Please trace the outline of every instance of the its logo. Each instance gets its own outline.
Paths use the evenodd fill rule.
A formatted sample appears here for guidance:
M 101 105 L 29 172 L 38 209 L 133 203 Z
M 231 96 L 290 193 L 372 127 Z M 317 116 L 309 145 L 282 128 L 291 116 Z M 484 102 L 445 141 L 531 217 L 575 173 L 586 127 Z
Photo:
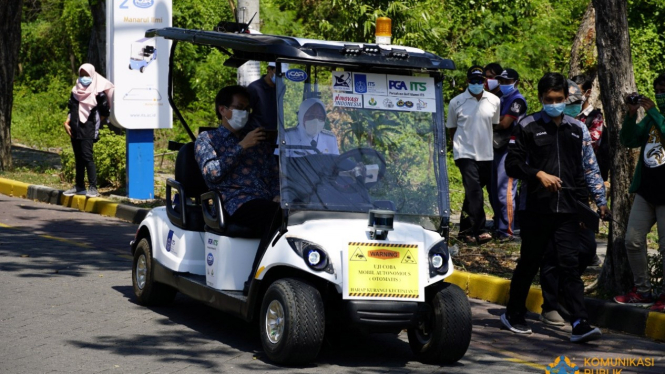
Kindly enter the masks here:
M 304 71 L 300 69 L 291 69 L 286 72 L 286 78 L 294 82 L 302 82 L 306 80 L 307 78 L 307 73 Z
M 354 82 L 355 92 L 358 93 L 367 93 L 367 82 L 366 75 L 362 74 L 354 74 Z
M 400 253 L 399 252 L 386 249 L 381 249 L 377 250 L 374 250 L 368 251 L 368 257 L 370 257 L 384 260 L 387 259 L 395 259 L 400 257 Z
M 136 7 L 143 8 L 149 8 L 154 5 L 155 1 L 156 0 L 133 0 L 133 2 Z
M 214 261 L 214 257 L 212 253 L 208 253 L 206 260 L 208 265 L 211 266 L 213 265 Z
M 545 369 L 545 374 L 579 374 L 579 370 L 578 366 L 571 362 L 566 356 L 560 356 L 555 359 L 553 363 L 549 364 Z

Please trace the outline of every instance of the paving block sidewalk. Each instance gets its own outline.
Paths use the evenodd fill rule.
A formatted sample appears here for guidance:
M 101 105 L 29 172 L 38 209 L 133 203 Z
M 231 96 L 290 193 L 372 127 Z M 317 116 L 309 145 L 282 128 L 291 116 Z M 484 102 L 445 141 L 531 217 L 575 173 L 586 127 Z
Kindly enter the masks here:
M 65 206 L 83 211 L 117 218 L 137 224 L 141 222 L 149 210 L 128 205 L 101 198 L 89 198 L 81 195 L 69 197 L 62 195 L 62 191 L 43 186 L 32 185 L 0 177 L 0 193 L 9 196 L 18 197 L 51 204 Z M 591 323 L 601 327 L 651 338 L 656 340 L 665 341 L 665 313 L 657 313 L 647 310 L 586 297 L 585 301 Z M 508 299 L 510 284 L 509 280 L 493 276 L 457 271 L 446 280 L 461 287 L 467 294 L 471 298 L 479 299 L 502 305 L 506 305 Z M 543 300 L 541 290 L 536 287 L 532 287 L 527 300 L 527 309 L 535 313 L 540 313 Z

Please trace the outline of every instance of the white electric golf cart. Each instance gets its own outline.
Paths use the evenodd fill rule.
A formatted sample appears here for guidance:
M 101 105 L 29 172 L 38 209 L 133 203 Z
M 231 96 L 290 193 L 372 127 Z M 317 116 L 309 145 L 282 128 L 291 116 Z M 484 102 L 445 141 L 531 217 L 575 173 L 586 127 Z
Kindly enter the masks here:
M 167 206 L 152 209 L 138 229 L 130 250 L 134 256 L 132 278 L 136 298 L 142 306 L 170 303 L 178 292 L 247 321 L 258 321 L 260 337 L 267 356 L 275 362 L 291 364 L 315 361 L 325 335 L 350 325 L 371 332 L 398 332 L 407 328 L 409 342 L 417 360 L 448 364 L 462 359 L 469 345 L 472 329 L 470 306 L 464 291 L 444 279 L 454 271 L 448 248 L 449 207 L 442 92 L 443 71 L 454 69 L 453 61 L 410 47 L 310 40 L 279 36 L 168 28 L 146 31 L 146 37 L 162 37 L 173 41 L 170 59 L 172 68 L 174 51 L 180 41 L 214 46 L 230 56 L 224 65 L 239 67 L 249 60 L 277 62 L 278 145 L 282 215 L 280 228 L 268 245 L 256 270 L 251 267 L 262 235 L 230 222 L 219 193 L 209 191 L 196 163 L 192 141 L 180 148 L 175 167 L 175 179 L 167 180 Z M 288 131 L 297 131 L 299 103 L 308 98 L 319 98 L 327 112 L 324 133 L 336 139 L 339 150 L 318 147 L 316 143 L 288 144 Z M 248 294 L 243 294 L 243 284 L 253 274 Z M 174 107 L 193 141 L 194 135 Z

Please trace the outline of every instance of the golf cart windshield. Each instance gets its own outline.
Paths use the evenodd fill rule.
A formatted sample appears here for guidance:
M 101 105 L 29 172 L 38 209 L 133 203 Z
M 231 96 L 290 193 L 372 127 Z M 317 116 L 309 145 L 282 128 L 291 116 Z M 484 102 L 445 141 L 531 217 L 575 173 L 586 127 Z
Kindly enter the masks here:
M 447 175 L 442 176 L 439 155 L 444 146 L 442 129 L 437 124 L 442 124 L 441 83 L 426 74 L 420 76 L 355 72 L 341 69 L 290 64 L 278 80 L 279 136 L 280 174 L 282 208 L 296 210 L 367 212 L 372 209 L 390 209 L 401 215 L 432 216 L 447 216 Z

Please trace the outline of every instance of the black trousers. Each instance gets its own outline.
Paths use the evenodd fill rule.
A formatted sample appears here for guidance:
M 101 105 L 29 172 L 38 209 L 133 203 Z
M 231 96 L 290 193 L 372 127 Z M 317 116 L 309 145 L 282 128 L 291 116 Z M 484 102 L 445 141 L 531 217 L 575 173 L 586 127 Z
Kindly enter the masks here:
M 461 158 L 454 161 L 460 170 L 465 193 L 462 209 L 462 216 L 460 222 L 460 236 L 469 235 L 476 237 L 485 231 L 486 219 L 484 208 L 484 203 L 483 188 L 489 185 L 491 179 L 492 167 L 492 161 L 478 161 L 471 159 Z
M 88 180 L 90 187 L 97 187 L 97 182 L 96 169 L 93 158 L 93 147 L 94 139 L 76 139 L 72 138 L 71 140 L 73 148 L 75 160 L 75 182 L 77 187 L 83 189 L 85 188 L 85 183 L 84 179 L 86 170 L 88 175 Z
M 559 276 L 557 265 L 557 258 L 554 250 L 547 248 L 540 271 L 540 278 L 542 291 L 544 302 L 541 308 L 545 311 L 559 310 L 558 296 L 560 291 Z M 593 230 L 579 228 L 579 239 L 580 243 L 578 261 L 579 274 L 582 275 L 593 259 L 596 253 L 597 245 L 595 238 L 595 234 Z M 554 246 L 554 242 L 550 242 L 547 247 Z
M 281 225 L 282 213 L 279 203 L 270 200 L 260 199 L 256 199 L 245 203 L 238 208 L 230 217 L 231 222 L 253 229 L 253 231 L 262 233 L 261 239 L 248 280 L 251 281 L 254 277 L 261 259 L 263 255 L 274 235 Z
M 560 285 L 566 299 L 572 323 L 577 320 L 588 318 L 584 304 L 584 285 L 580 277 L 579 268 L 579 219 L 577 214 L 540 214 L 524 211 L 520 213 L 522 243 L 520 252 L 521 256 L 515 269 L 511 282 L 509 299 L 506 311 L 507 315 L 524 315 L 526 311 L 526 301 L 531 284 L 544 258 L 556 258 L 557 267 Z

